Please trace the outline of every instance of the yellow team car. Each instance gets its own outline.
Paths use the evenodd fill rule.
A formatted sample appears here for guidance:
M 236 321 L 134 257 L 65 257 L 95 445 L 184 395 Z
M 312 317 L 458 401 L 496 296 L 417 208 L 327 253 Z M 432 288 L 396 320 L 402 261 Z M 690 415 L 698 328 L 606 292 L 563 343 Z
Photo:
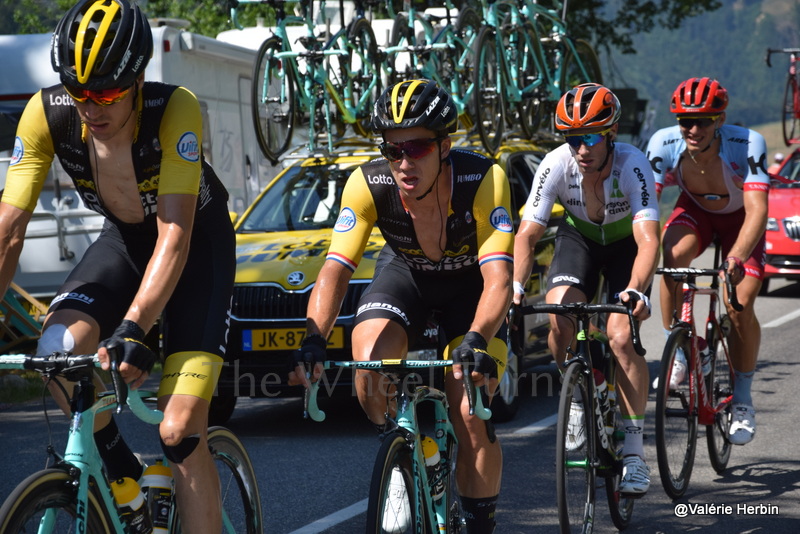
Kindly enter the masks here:
M 333 227 L 338 217 L 341 194 L 348 176 L 357 166 L 379 156 L 374 146 L 341 146 L 332 156 L 305 158 L 287 167 L 270 183 L 236 223 L 237 265 L 227 357 L 211 407 L 211 424 L 219 424 L 231 417 L 237 397 L 294 397 L 302 395 L 302 388 L 286 384 L 294 348 L 298 348 L 305 334 L 305 317 L 309 296 L 326 256 Z M 546 343 L 547 316 L 529 317 L 523 328 L 513 330 L 509 353 L 509 364 L 501 388 L 501 395 L 491 405 L 497 421 L 512 419 L 517 407 L 517 389 L 520 370 L 548 358 Z M 357 303 L 371 280 L 377 257 L 385 242 L 377 227 L 372 234 L 360 263 L 352 278 L 330 340 L 328 354 L 331 359 L 351 360 L 350 335 Z M 495 158 L 507 174 L 511 185 L 512 205 L 517 213 L 516 225 L 529 192 L 535 170 L 549 147 L 538 146 L 526 141 L 515 141 L 502 146 Z M 553 253 L 555 229 L 560 213 L 555 213 L 550 227 L 537 247 L 537 262 L 529 284 L 529 304 L 543 297 L 545 274 Z M 352 393 L 352 375 L 338 367 L 324 378 L 321 394 Z M 438 345 L 438 326 L 432 321 L 424 336 L 412 348 L 411 358 L 436 358 Z M 459 138 L 454 146 L 480 151 L 479 145 Z

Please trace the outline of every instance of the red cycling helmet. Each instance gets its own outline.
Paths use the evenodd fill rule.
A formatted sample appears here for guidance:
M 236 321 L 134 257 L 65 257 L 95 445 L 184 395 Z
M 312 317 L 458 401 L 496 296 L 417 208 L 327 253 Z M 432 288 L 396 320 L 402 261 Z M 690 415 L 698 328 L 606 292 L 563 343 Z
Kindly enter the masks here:
M 557 129 L 562 131 L 600 127 L 609 127 L 618 122 L 621 115 L 621 108 L 618 98 L 605 86 L 595 83 L 584 83 L 573 88 L 562 96 L 557 105 L 555 117 L 555 125 Z
M 677 114 L 718 114 L 724 111 L 728 103 L 728 94 L 718 81 L 707 77 L 701 78 L 691 78 L 681 83 L 675 90 L 672 96 L 670 107 L 671 112 Z

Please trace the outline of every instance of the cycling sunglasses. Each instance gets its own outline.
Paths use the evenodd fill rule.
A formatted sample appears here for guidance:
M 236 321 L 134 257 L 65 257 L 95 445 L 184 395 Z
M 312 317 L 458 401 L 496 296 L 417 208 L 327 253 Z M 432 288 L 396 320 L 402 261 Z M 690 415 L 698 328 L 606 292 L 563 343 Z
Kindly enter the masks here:
M 611 130 L 610 128 L 600 132 L 580 135 L 566 135 L 564 136 L 567 143 L 573 148 L 577 150 L 583 144 L 588 147 L 592 147 L 603 141 Z
M 445 137 L 436 137 L 434 138 L 415 139 L 399 143 L 384 142 L 379 145 L 379 149 L 382 155 L 388 160 L 392 162 L 400 161 L 405 155 L 412 159 L 418 159 L 428 155 L 433 151 L 437 143 Z
M 719 115 L 713 115 L 711 116 L 685 117 L 678 117 L 677 121 L 681 128 L 690 129 L 696 125 L 703 129 L 708 127 L 714 123 L 719 117 Z
M 64 84 L 65 89 L 75 102 L 84 103 L 88 100 L 90 100 L 99 106 L 106 106 L 114 104 L 122 100 L 132 89 L 133 85 L 126 88 L 119 88 L 107 89 L 96 91 L 81 88 L 73 87 Z

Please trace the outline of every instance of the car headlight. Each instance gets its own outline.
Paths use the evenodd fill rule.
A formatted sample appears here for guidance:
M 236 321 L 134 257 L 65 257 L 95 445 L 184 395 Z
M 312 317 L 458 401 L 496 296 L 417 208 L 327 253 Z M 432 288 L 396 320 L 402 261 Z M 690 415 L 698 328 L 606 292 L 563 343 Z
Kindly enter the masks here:
M 766 230 L 769 231 L 779 231 L 779 227 L 778 222 L 776 218 L 769 217 L 766 224 Z

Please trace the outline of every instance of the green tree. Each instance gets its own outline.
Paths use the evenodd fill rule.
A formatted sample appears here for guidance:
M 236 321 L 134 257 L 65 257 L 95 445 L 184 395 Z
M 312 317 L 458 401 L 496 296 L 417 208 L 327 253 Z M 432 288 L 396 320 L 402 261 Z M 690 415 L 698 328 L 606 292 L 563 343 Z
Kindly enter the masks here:
M 183 19 L 189 22 L 188 30 L 200 34 L 215 37 L 219 32 L 233 28 L 230 18 L 230 8 L 231 2 L 227 0 L 198 0 L 190 2 L 182 0 L 148 0 L 144 8 L 149 18 L 174 18 Z M 268 20 L 274 20 L 271 8 L 265 5 L 253 4 L 241 4 L 237 9 L 239 22 L 244 26 L 255 26 L 257 17 L 264 17 Z
M 0 0 L 0 34 L 41 33 L 52 32 L 57 22 L 65 11 L 74 4 L 74 0 Z

